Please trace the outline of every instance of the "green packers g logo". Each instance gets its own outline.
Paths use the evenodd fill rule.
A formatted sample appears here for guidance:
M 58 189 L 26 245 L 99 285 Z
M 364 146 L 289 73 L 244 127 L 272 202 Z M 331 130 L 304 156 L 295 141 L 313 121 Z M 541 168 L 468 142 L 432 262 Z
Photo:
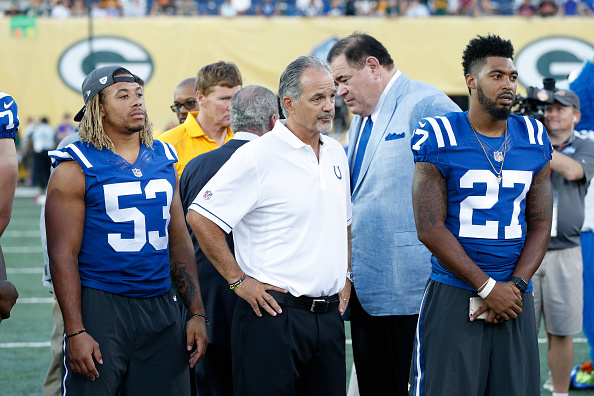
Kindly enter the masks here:
M 150 55 L 144 48 L 129 40 L 118 37 L 100 36 L 90 40 L 86 39 L 78 42 L 66 49 L 59 60 L 58 67 L 59 75 L 66 85 L 77 92 L 81 92 L 81 84 L 85 77 L 93 70 L 99 67 L 114 65 L 120 65 L 142 78 L 145 82 L 149 81 L 153 73 L 153 63 Z
M 518 54 L 515 60 L 515 64 L 519 73 L 518 79 L 526 87 L 532 86 L 541 87 L 543 78 L 551 77 L 556 79 L 558 83 L 565 83 L 570 73 L 580 68 L 584 60 L 591 60 L 594 55 L 594 45 L 576 38 L 555 36 L 542 39 L 533 42 L 524 47 Z

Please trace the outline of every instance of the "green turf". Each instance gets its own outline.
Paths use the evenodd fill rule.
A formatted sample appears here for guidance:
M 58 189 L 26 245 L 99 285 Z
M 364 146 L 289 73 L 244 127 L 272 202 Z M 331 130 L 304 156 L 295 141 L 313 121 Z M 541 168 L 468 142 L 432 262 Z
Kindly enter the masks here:
M 39 228 L 40 206 L 33 203 L 32 198 L 16 198 L 12 219 L 6 234 L 0 243 L 5 250 L 5 257 L 9 272 L 8 277 L 16 285 L 21 299 L 32 298 L 51 298 L 49 290 L 41 284 L 41 271 L 43 263 L 39 236 L 9 237 L 11 231 L 27 232 L 27 235 L 34 235 Z M 25 348 L 0 348 L 0 396 L 33 396 L 42 395 L 42 385 L 51 357 L 50 347 L 29 347 Z M 49 342 L 53 324 L 51 303 L 17 303 L 12 312 L 11 318 L 0 323 L 0 343 Z M 589 359 L 589 349 L 586 343 L 575 344 L 575 364 Z M 548 370 L 546 363 L 546 344 L 540 344 L 541 366 L 541 380 L 544 384 Z M 349 377 L 352 364 L 352 348 L 347 344 L 346 353 L 347 378 Z M 37 268 L 39 272 L 23 274 L 10 273 L 10 269 L 21 269 L 24 268 Z M 571 396 L 594 396 L 594 391 L 570 391 Z M 24 251 L 33 250 L 29 253 L 11 253 L 10 248 L 25 247 Z M 346 330 L 347 339 L 350 338 L 350 328 L 347 321 Z M 542 390 L 542 395 L 550 395 L 550 392 Z M 540 338 L 544 337 L 541 330 Z M 585 337 L 581 334 L 576 337 Z
M 10 269 L 31 268 L 37 268 L 40 272 L 43 267 L 43 258 L 40 248 L 40 236 L 24 237 L 10 237 L 11 232 L 24 231 L 35 233 L 39 228 L 40 206 L 33 203 L 32 198 L 16 198 L 10 223 L 1 242 L 4 252 L 6 264 L 9 271 L 8 277 L 15 285 L 19 293 L 19 298 L 52 298 L 48 288 L 42 286 L 41 279 L 41 272 L 29 274 L 18 274 L 10 273 Z M 0 348 L 0 393 L 4 396 L 30 396 L 42 395 L 42 385 L 51 357 L 50 347 L 40 347 L 34 348 Z M 42 303 L 22 304 L 18 302 L 11 312 L 11 318 L 2 322 L 0 326 L 0 343 L 49 342 L 53 325 L 51 303 Z M 34 251 L 33 253 L 10 252 L 12 248 L 21 248 Z

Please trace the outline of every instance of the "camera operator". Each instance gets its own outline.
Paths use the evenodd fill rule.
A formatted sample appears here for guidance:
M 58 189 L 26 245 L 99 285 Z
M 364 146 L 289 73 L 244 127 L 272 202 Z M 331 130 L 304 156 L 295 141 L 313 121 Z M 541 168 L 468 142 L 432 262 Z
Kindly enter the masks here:
M 551 161 L 551 182 L 554 196 L 553 217 L 551 236 L 547 252 L 540 267 L 533 278 L 536 318 L 538 324 L 544 315 L 548 344 L 548 362 L 555 396 L 567 395 L 574 355 L 574 350 L 571 335 L 578 333 L 582 330 L 583 289 L 582 274 L 583 263 L 580 242 L 580 232 L 584 219 L 584 200 L 590 180 L 594 174 L 594 141 L 582 139 L 573 133 L 574 127 L 580 120 L 580 100 L 574 92 L 567 90 L 558 90 L 553 93 L 554 102 L 545 106 L 544 121 L 549 137 L 555 149 Z

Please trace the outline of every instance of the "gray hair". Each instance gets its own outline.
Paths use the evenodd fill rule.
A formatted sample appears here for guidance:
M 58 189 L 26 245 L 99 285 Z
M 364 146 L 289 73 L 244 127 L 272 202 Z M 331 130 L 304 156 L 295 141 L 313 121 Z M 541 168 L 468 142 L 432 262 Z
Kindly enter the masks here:
M 319 71 L 326 71 L 331 74 L 329 66 L 326 62 L 312 55 L 308 55 L 306 56 L 300 56 L 289 64 L 283 72 L 280 78 L 279 89 L 279 95 L 284 115 L 288 118 L 288 111 L 283 102 L 283 97 L 289 97 L 296 102 L 299 102 L 299 99 L 302 93 L 301 78 L 305 70 L 309 68 L 312 68 Z
M 230 108 L 231 116 L 231 127 L 234 132 L 245 131 L 256 131 L 263 134 L 269 131 L 270 123 L 270 117 L 279 113 L 277 97 L 272 91 L 264 87 L 257 85 L 251 85 L 242 89 L 232 97 Z

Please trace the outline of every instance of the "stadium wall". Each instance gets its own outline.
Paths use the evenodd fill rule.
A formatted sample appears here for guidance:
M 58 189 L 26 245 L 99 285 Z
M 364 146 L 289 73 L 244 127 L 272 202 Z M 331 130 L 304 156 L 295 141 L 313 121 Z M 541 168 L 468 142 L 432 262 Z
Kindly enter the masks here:
M 344 17 L 334 18 L 282 18 L 244 17 L 229 19 L 210 17 L 189 18 L 181 17 L 149 17 L 140 19 L 113 19 L 95 20 L 90 24 L 88 18 L 61 20 L 0 18 L 0 90 L 10 93 L 19 104 L 21 124 L 28 117 L 49 116 L 52 124 L 57 124 L 64 113 L 76 114 L 82 104 L 81 94 L 77 92 L 85 75 L 95 67 L 107 63 L 121 63 L 146 80 L 146 99 L 148 112 L 157 132 L 176 120 L 171 110 L 173 88 L 184 78 L 194 76 L 201 66 L 220 60 L 233 61 L 240 67 L 245 85 L 258 84 L 266 86 L 276 92 L 280 75 L 285 66 L 297 56 L 312 53 L 323 57 L 336 38 L 344 37 L 354 31 L 363 31 L 373 35 L 385 44 L 398 67 L 409 77 L 431 83 L 449 95 L 466 95 L 467 91 L 461 69 L 461 52 L 469 40 L 478 34 L 495 33 L 512 40 L 516 48 L 516 62 L 520 75 L 520 92 L 524 94 L 526 86 L 541 86 L 542 78 L 552 76 L 562 81 L 585 60 L 594 58 L 594 18 L 543 18 L 501 17 L 468 18 L 460 17 L 434 17 L 429 19 Z M 90 31 L 95 39 L 88 41 Z

